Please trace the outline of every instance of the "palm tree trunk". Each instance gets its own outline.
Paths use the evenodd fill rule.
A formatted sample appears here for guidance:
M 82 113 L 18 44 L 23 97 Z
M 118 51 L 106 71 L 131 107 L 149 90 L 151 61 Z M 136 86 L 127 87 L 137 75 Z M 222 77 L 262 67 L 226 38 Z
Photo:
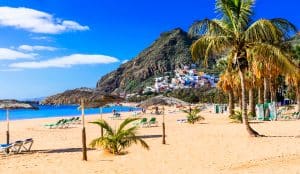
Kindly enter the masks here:
M 241 112 L 242 110 L 242 98 L 243 97 L 239 96 L 239 108 Z
M 272 82 L 270 82 L 270 86 L 271 100 L 272 102 L 276 102 L 276 88 L 274 83 Z M 273 81 L 272 79 L 271 81 Z
M 254 118 L 256 114 L 255 113 L 255 108 L 254 93 L 254 89 L 252 88 L 250 89 L 249 90 L 249 110 L 250 108 L 249 113 L 252 114 L 252 115 Z
M 300 112 L 300 87 L 299 85 L 297 89 L 296 87 L 296 89 L 297 95 L 296 93 L 297 97 L 297 112 Z
M 268 103 L 270 100 L 270 94 L 269 96 L 270 92 L 270 89 L 269 82 L 267 77 L 264 77 L 264 103 Z
M 258 89 L 258 102 L 259 104 L 263 104 L 264 102 L 264 88 L 261 84 Z
M 250 127 L 250 125 L 248 121 L 247 110 L 246 94 L 245 83 L 244 74 L 241 70 L 240 68 L 239 73 L 240 78 L 241 82 L 242 96 L 242 116 L 243 124 L 245 125 L 246 129 L 250 136 L 251 136 L 255 137 L 260 136 L 254 129 Z
M 83 151 L 82 149 L 83 156 L 83 160 L 86 161 L 87 161 L 87 154 L 86 139 L 86 134 L 85 127 L 83 127 L 82 132 L 82 139 Z
M 229 109 L 228 107 L 229 111 L 229 114 L 232 115 L 234 114 L 234 94 L 232 89 L 231 89 L 228 94 L 229 95 L 229 99 L 228 103 L 229 101 L 228 105 L 229 103 Z

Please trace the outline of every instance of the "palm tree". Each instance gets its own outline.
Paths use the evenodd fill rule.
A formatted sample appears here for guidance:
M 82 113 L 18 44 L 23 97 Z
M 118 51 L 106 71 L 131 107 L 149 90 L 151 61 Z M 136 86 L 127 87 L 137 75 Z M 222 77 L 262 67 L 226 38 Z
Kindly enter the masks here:
M 235 87 L 233 83 L 232 83 L 235 72 L 230 71 L 229 72 L 227 63 L 226 58 L 219 59 L 217 62 L 217 68 L 221 73 L 220 78 L 217 84 L 217 87 L 222 90 L 226 93 L 228 94 L 228 103 L 229 115 L 235 114 L 234 113 L 234 107 L 235 109 L 234 102 L 234 89 Z
M 259 82 L 252 72 L 248 71 L 248 73 L 246 75 L 247 79 L 246 77 L 248 83 L 246 84 L 248 84 L 249 104 L 249 114 L 253 117 L 257 116 L 256 115 L 255 110 L 255 96 L 254 92 L 255 94 L 255 90 L 256 84 L 257 86 Z
M 286 77 L 286 82 L 294 87 L 296 95 L 297 105 L 297 112 L 300 112 L 300 74 L 298 73 L 296 74 L 288 74 Z M 294 54 L 294 61 L 298 66 L 298 71 L 300 71 L 300 48 L 299 46 L 295 46 L 297 47 L 293 49 L 295 50 L 292 50 Z
M 298 73 L 298 75 L 294 74 L 290 74 L 286 76 L 286 80 L 288 84 L 291 84 L 294 88 L 296 93 L 297 107 L 297 112 L 300 112 L 300 77 Z
M 101 120 L 95 121 L 90 123 L 98 125 L 104 129 L 106 133 L 105 133 L 103 137 L 100 137 L 93 140 L 90 144 L 91 147 L 96 148 L 94 147 L 99 147 L 103 148 L 111 153 L 118 155 L 119 154 L 126 148 L 129 147 L 133 143 L 137 144 L 139 142 L 142 146 L 144 148 L 149 149 L 149 147 L 146 142 L 136 135 L 137 129 L 139 129 L 135 126 L 125 129 L 125 128 L 128 124 L 133 122 L 139 119 L 140 118 L 127 118 L 122 122 L 117 130 L 114 130 L 105 120 Z
M 203 117 L 198 114 L 202 111 L 199 109 L 195 108 L 191 110 L 183 110 L 184 113 L 188 114 L 187 117 L 187 122 L 191 124 L 193 124 L 201 120 L 204 120 L 204 117 Z
M 290 34 L 296 32 L 296 27 L 287 20 L 279 18 L 269 20 L 265 19 L 261 19 L 251 24 L 251 18 L 253 15 L 254 0 L 216 0 L 216 11 L 221 17 L 221 19 L 205 19 L 200 21 L 196 21 L 190 28 L 189 33 L 193 36 L 199 36 L 198 40 L 194 42 L 191 48 L 191 52 L 193 59 L 203 58 L 206 65 L 208 58 L 213 56 L 219 53 L 226 54 L 229 68 L 237 69 L 241 80 L 242 110 L 243 122 L 249 135 L 254 136 L 260 136 L 249 124 L 247 114 L 246 92 L 245 81 L 245 73 L 247 72 L 250 58 L 254 60 L 262 58 L 265 59 L 269 59 L 278 64 L 280 68 L 286 71 L 295 72 L 295 66 L 289 59 L 287 54 L 279 47 L 274 44 L 284 41 L 290 37 Z
M 233 115 L 234 113 L 234 83 L 232 83 L 234 78 L 234 74 L 227 71 L 220 75 L 220 76 L 219 80 L 217 84 L 217 87 L 222 90 L 226 93 L 228 94 L 228 103 L 229 115 Z

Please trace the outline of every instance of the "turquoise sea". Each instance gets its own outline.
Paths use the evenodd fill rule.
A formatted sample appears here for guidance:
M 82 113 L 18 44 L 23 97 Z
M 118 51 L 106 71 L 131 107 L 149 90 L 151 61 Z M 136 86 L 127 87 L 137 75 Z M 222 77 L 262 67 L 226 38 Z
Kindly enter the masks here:
M 81 114 L 81 110 L 78 110 L 78 106 L 72 105 L 61 105 L 57 106 L 49 105 L 40 105 L 38 106 L 39 110 L 29 110 L 25 109 L 11 110 L 9 111 L 10 119 L 11 120 L 21 120 L 25 119 L 42 118 L 56 117 L 69 116 L 80 116 Z M 132 110 L 139 110 L 138 108 L 122 106 L 113 106 L 109 107 L 103 107 L 102 109 L 102 113 L 111 113 L 114 109 L 118 112 L 126 112 Z M 85 109 L 85 113 L 86 115 L 93 114 L 100 114 L 100 108 L 88 108 L 90 109 Z M 0 109 L 0 121 L 6 120 L 6 110 L 4 110 Z

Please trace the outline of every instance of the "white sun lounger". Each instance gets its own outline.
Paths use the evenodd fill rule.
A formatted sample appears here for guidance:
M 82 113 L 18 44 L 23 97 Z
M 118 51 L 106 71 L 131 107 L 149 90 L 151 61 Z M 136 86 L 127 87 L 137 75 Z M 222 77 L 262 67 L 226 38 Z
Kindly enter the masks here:
M 22 147 L 20 151 L 21 152 L 22 151 L 26 151 L 26 152 L 30 151 L 33 143 L 34 142 L 32 138 L 27 138 L 29 139 L 25 139 L 23 142 Z
M 27 139 L 23 141 L 20 140 L 10 144 L 4 144 L 0 145 L 0 151 L 2 151 L 5 155 L 9 155 L 11 153 L 21 153 L 22 151 L 26 151 L 26 152 L 30 151 L 33 143 L 33 139 L 32 138 L 28 138 L 30 139 Z

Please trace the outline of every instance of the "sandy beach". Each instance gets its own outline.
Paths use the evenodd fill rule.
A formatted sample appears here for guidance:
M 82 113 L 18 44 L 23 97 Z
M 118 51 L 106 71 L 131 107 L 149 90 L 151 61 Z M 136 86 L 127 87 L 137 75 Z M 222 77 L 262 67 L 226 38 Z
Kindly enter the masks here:
M 191 125 L 184 123 L 177 123 L 177 119 L 185 118 L 185 114 L 181 112 L 170 113 L 166 112 L 166 121 L 167 145 L 162 145 L 161 131 L 162 116 L 158 116 L 147 114 L 141 116 L 149 118 L 153 116 L 157 117 L 159 123 L 159 127 L 143 128 L 139 128 L 139 135 L 149 136 L 144 140 L 151 146 L 149 152 L 138 145 L 134 145 L 127 150 L 127 154 L 118 156 L 114 156 L 99 150 L 88 149 L 88 162 L 82 161 L 81 144 L 81 125 L 76 125 L 70 128 L 62 129 L 48 129 L 42 126 L 46 123 L 56 122 L 59 118 L 40 119 L 11 121 L 11 141 L 28 138 L 33 138 L 34 142 L 31 153 L 27 153 L 5 156 L 1 154 L 0 159 L 0 173 L 10 174 L 11 173 L 20 174 L 24 173 L 37 174 L 41 173 L 50 174 L 70 173 L 74 174 L 91 173 L 140 174 L 140 173 L 151 174 L 168 173 L 172 174 L 177 173 L 246 173 L 283 173 L 296 174 L 300 173 L 300 138 L 295 138 L 295 136 L 300 135 L 300 120 L 294 121 L 259 122 L 251 124 L 255 129 L 266 136 L 261 138 L 251 138 L 247 136 L 243 125 L 239 124 L 231 123 L 226 114 L 213 114 L 210 108 L 200 114 L 206 118 L 200 124 Z M 88 144 L 93 138 L 100 136 L 100 128 L 91 124 L 87 124 L 87 140 Z M 0 122 L 0 142 L 5 143 L 6 122 Z M 102 117 L 117 127 L 121 120 L 112 120 L 107 117 L 112 114 L 107 114 Z M 99 115 L 87 116 L 86 121 L 92 121 L 101 117 Z M 133 113 L 122 113 L 122 118 L 129 117 Z

